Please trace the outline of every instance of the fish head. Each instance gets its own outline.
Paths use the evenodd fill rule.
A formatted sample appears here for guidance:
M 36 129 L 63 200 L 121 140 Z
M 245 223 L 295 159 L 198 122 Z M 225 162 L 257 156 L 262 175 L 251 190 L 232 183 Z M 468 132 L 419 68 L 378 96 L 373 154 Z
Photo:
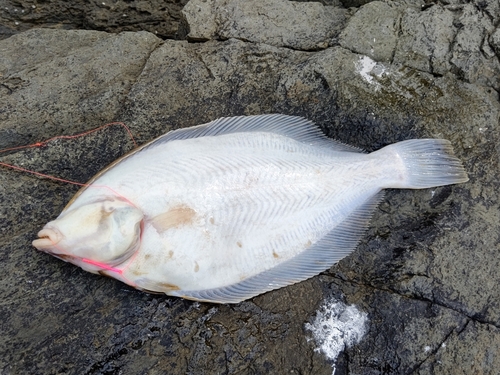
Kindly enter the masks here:
M 46 224 L 38 234 L 39 238 L 33 241 L 33 246 L 40 250 L 77 265 L 89 272 L 97 273 L 104 268 L 117 266 L 125 261 L 139 249 L 143 224 L 143 215 L 142 211 L 123 199 L 112 197 L 104 197 L 95 201 L 65 210 L 57 219 Z

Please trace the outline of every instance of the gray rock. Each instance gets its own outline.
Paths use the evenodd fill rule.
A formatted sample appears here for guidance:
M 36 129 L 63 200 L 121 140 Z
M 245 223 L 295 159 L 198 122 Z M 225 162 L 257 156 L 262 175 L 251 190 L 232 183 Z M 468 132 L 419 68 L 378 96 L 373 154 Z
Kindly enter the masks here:
M 500 28 L 497 28 L 491 35 L 489 39 L 489 43 L 490 45 L 494 50 L 497 56 L 500 56 Z
M 396 4 L 377 1 L 373 1 L 362 7 L 350 18 L 345 28 L 342 32 L 339 38 L 340 45 L 352 51 L 368 56 L 377 61 L 388 62 L 392 60 L 398 39 L 398 35 L 402 10 Z
M 247 41 L 265 43 L 277 46 L 305 50 L 317 50 L 332 45 L 344 24 L 346 16 L 346 10 L 330 6 L 324 6 L 319 3 L 302 3 L 283 0 L 192 0 L 184 8 L 182 12 L 189 26 L 188 38 L 195 41 L 204 41 L 212 39 L 224 39 L 235 38 Z
M 498 90 L 500 89 L 500 62 L 490 52 L 485 54 L 483 46 L 487 43 L 488 35 L 494 31 L 494 27 L 490 19 L 471 4 L 464 5 L 462 14 L 458 20 L 461 26 L 455 38 L 451 62 L 458 70 L 458 74 L 464 79 L 469 82 L 477 82 L 484 85 L 493 87 Z
M 450 11 L 438 6 L 434 6 L 424 11 L 421 11 L 413 8 L 409 8 L 405 10 L 401 23 L 401 35 L 398 39 L 398 42 L 394 57 L 394 62 L 427 72 L 442 75 L 450 71 L 451 67 L 449 62 L 452 54 L 451 47 L 457 33 L 457 29 L 454 25 L 454 14 Z
M 0 8 L 0 39 L 34 27 L 62 29 L 76 29 L 99 30 L 111 32 L 134 31 L 148 31 L 162 38 L 177 38 L 183 35 L 180 11 L 189 0 L 150 0 L 146 1 L 140 0 L 135 1 L 119 0 L 108 1 L 96 0 L 91 1 L 83 0 L 41 2 L 29 0 L 2 0 Z
M 470 321 L 465 326 L 451 332 L 449 339 L 435 351 L 431 357 L 429 357 L 415 373 L 418 374 L 437 374 L 449 372 L 446 365 L 462 358 L 467 358 L 469 359 L 455 369 L 454 373 L 458 375 L 464 375 L 476 373 L 495 374 L 500 365 L 496 349 L 500 346 L 500 332 L 498 328 Z M 469 343 L 476 343 L 470 346 Z
M 434 6 L 421 11 L 400 3 L 406 30 L 396 41 L 397 62 L 374 59 L 355 51 L 349 43 L 313 53 L 237 39 L 199 43 L 160 40 L 149 33 L 112 34 L 83 31 L 32 30 L 0 41 L 0 149 L 36 142 L 55 136 L 75 134 L 111 121 L 125 121 L 140 144 L 171 129 L 203 123 L 222 116 L 276 112 L 301 115 L 317 122 L 329 136 L 370 151 L 399 140 L 422 137 L 449 138 L 471 177 L 467 184 L 414 191 L 388 191 L 356 251 L 320 276 L 231 306 L 202 304 L 136 291 L 114 280 L 91 274 L 32 249 L 31 242 L 44 223 L 57 216 L 79 187 L 0 168 L 0 317 L 0 374 L 61 373 L 194 374 L 273 373 L 331 374 L 333 364 L 337 374 L 427 374 L 469 372 L 494 373 L 498 367 L 494 351 L 500 339 L 498 228 L 500 205 L 498 198 L 498 157 L 500 105 L 497 92 L 488 85 L 494 81 L 465 77 L 465 73 L 489 68 L 483 59 L 461 60 L 461 74 L 449 63 L 448 44 L 449 16 L 470 21 L 478 15 Z M 82 182 L 134 146 L 125 130 L 118 126 L 72 139 L 56 139 L 43 146 L 0 154 L 0 161 Z M 332 364 L 319 352 L 304 325 L 312 321 L 322 301 L 332 298 L 356 307 L 368 316 L 367 332 L 358 344 L 348 348 Z M 415 35 L 423 35 L 416 22 L 426 16 L 437 24 L 428 30 L 425 47 L 440 58 L 423 59 L 413 68 L 403 53 Z M 486 26 L 477 18 L 481 28 L 470 27 L 469 39 L 460 42 L 461 51 L 483 54 Z M 498 54 L 497 32 L 491 30 L 487 41 Z M 367 18 L 365 27 L 376 31 L 377 27 Z M 369 5 L 375 9 L 388 7 L 378 3 Z
M 443 7 L 439 5 L 421 8 L 402 3 L 389 3 L 374 1 L 360 8 L 349 20 L 339 39 L 340 45 L 352 51 L 368 56 L 376 61 L 393 63 L 406 66 L 430 73 L 440 75 L 451 73 L 455 74 L 461 79 L 471 83 L 478 83 L 498 90 L 500 81 L 500 63 L 497 57 L 498 44 L 494 26 L 488 13 L 481 11 L 472 4 L 456 4 Z M 484 8 L 492 11 L 497 6 L 490 2 L 484 4 Z
M 500 3 L 495 0 L 473 0 L 471 3 L 479 10 L 490 19 L 492 24 L 497 25 L 500 20 Z
M 86 124 L 84 128 L 89 129 L 110 121 L 114 118 L 124 97 L 143 67 L 149 54 L 161 41 L 148 32 L 128 33 L 115 35 L 92 31 L 53 31 L 40 29 L 13 36 L 0 46 L 0 140 L 0 148 L 16 146 L 37 139 L 44 139 L 67 132 L 68 124 L 77 123 Z

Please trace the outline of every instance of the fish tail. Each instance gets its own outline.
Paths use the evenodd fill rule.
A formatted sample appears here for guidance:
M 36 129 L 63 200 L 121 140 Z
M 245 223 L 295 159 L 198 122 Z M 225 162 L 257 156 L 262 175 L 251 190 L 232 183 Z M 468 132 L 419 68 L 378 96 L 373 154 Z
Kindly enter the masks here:
M 385 154 L 390 153 L 393 159 L 399 166 L 398 171 L 399 173 L 395 174 L 396 182 L 389 187 L 417 189 L 460 183 L 468 181 L 467 175 L 461 161 L 455 157 L 450 141 L 441 139 L 419 139 L 403 141 L 389 146 L 382 149 Z

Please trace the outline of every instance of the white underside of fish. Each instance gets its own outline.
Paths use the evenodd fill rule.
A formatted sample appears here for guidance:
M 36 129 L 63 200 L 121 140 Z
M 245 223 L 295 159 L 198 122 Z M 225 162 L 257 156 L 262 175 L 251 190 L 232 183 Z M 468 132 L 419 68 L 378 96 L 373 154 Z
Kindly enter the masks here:
M 98 186 L 107 186 L 128 200 L 144 214 L 140 247 L 134 255 L 120 265 L 121 275 L 107 269 L 101 272 L 141 289 L 199 300 L 215 302 L 237 302 L 267 291 L 298 282 L 322 272 L 354 250 L 382 196 L 381 189 L 391 187 L 418 188 L 458 182 L 467 180 L 459 162 L 450 155 L 449 144 L 441 140 L 422 140 L 399 143 L 370 154 L 328 139 L 310 122 L 299 118 L 279 115 L 267 115 L 216 120 L 211 124 L 171 132 L 114 165 L 91 183 Z M 96 195 L 110 194 L 109 190 L 86 188 L 66 210 L 72 210 L 94 201 Z M 426 168 L 410 157 L 419 153 L 440 161 L 435 165 L 430 162 L 429 177 L 419 169 Z

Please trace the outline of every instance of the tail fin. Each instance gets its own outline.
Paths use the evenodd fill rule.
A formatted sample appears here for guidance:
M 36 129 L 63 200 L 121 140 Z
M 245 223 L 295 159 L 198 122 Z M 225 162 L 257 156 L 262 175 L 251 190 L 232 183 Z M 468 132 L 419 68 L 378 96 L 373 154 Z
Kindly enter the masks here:
M 403 163 L 405 171 L 403 180 L 398 183 L 396 187 L 415 189 L 426 188 L 445 185 L 460 183 L 468 181 L 467 175 L 460 160 L 454 156 L 454 153 L 450 142 L 442 139 L 420 139 L 416 140 L 409 140 L 390 145 L 382 149 L 385 152 L 389 151 Z

